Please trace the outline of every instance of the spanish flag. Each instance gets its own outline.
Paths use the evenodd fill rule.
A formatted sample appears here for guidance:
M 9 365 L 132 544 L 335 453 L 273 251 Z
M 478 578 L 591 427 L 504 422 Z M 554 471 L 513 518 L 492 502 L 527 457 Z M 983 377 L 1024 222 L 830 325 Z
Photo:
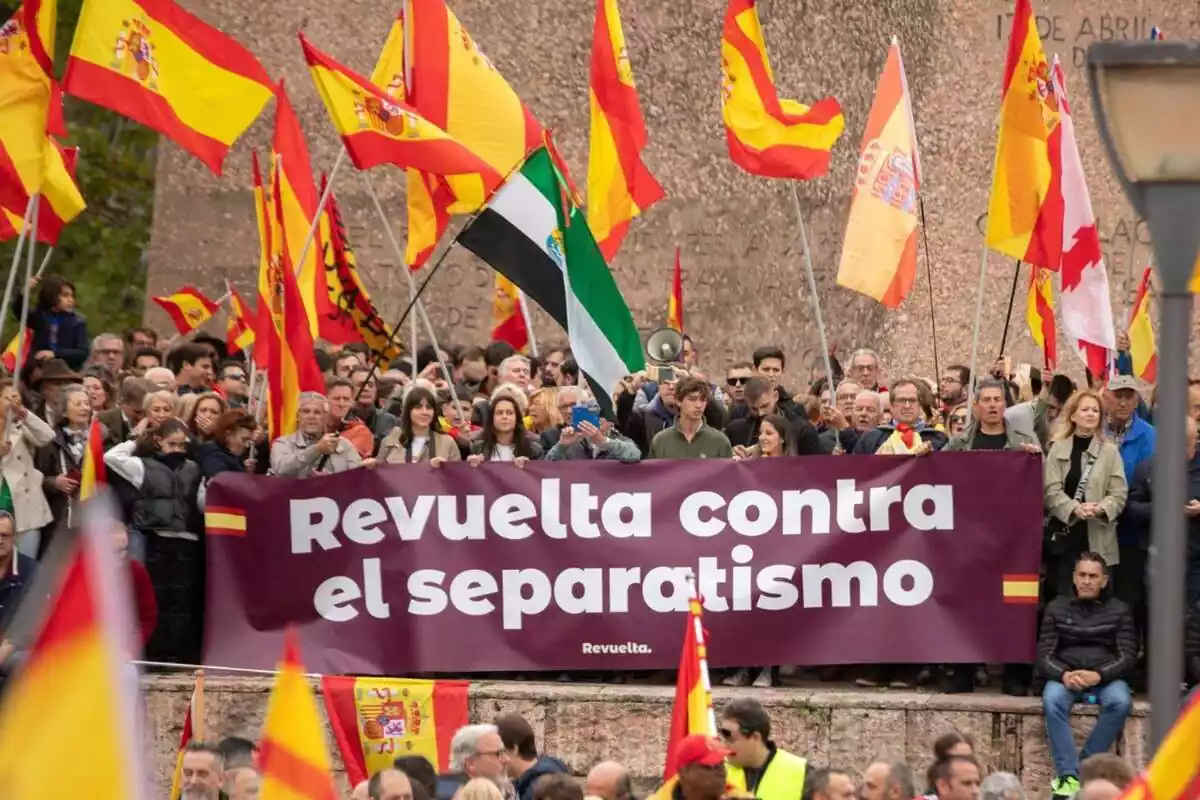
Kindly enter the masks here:
M 62 135 L 61 100 L 52 76 L 57 4 L 56 0 L 25 0 L 0 31 L 0 125 L 0 204 L 14 211 L 23 210 L 29 197 L 40 192 L 46 172 L 46 151 L 47 132 Z
M 449 747 L 454 733 L 468 722 L 468 681 L 373 678 L 341 676 L 322 676 L 321 682 L 324 705 L 345 766 L 349 784 L 353 786 L 392 764 L 397 754 L 417 755 L 425 757 L 439 774 L 450 771 Z
M 19 330 L 14 336 L 0 356 L 0 362 L 11 376 L 15 372 L 19 361 L 22 365 L 27 364 L 32 342 L 33 332 L 27 327 L 22 341 Z M 19 359 L 18 352 L 22 352 Z
M 175 293 L 167 296 L 156 296 L 151 299 L 164 310 L 170 317 L 180 335 L 184 335 L 198 327 L 211 318 L 220 309 L 217 304 L 192 285 L 186 285 Z
M 252 153 L 253 195 L 260 246 L 260 259 L 257 291 L 258 297 L 254 320 L 255 345 L 253 356 L 255 363 L 264 370 L 269 366 L 271 345 L 275 337 L 275 319 L 279 313 L 279 284 L 281 264 L 281 254 L 276 245 L 278 237 L 273 197 L 264 186 L 257 151 Z M 274 171 L 272 166 L 272 181 Z
M 824 175 L 828 170 L 831 150 L 844 129 L 844 120 L 839 103 L 832 97 L 822 99 L 811 107 L 778 97 L 754 0 L 729 0 L 722 36 L 722 109 L 731 160 L 748 173 L 758 176 L 807 180 Z
M 1136 376 L 1153 384 L 1157 378 L 1157 358 L 1155 332 L 1150 315 L 1150 300 L 1149 291 L 1152 272 L 1152 267 L 1147 266 L 1140 281 L 1133 306 L 1128 331 L 1130 343 L 1130 353 L 1133 363 L 1133 371 Z
M 527 352 L 529 344 L 529 333 L 522 305 L 521 290 L 510 280 L 498 271 L 495 275 L 493 296 L 491 341 L 505 342 L 519 352 Z
M 669 298 L 667 318 L 667 327 L 680 333 L 684 333 L 683 298 L 681 255 L 680 247 L 676 247 L 675 258 L 671 291 Z
M 678 770 L 678 765 L 673 762 L 677 743 L 688 735 L 701 734 L 712 737 L 717 735 L 707 663 L 705 635 L 702 625 L 702 607 L 700 598 L 693 596 L 689 602 L 689 609 L 677 679 L 677 684 L 667 745 L 667 759 L 664 769 L 664 781 L 670 780 Z
M 226 338 L 227 350 L 231 355 L 244 350 L 254 344 L 255 336 L 253 327 L 254 313 L 245 299 L 230 285 L 229 290 L 230 295 L 229 300 L 230 306 L 227 316 L 227 333 Z
M 95 496 L 99 487 L 107 483 L 104 459 L 104 445 L 103 428 L 97 416 L 93 416 L 90 425 L 82 461 L 79 493 L 80 501 L 86 501 Z
M 262 777 L 261 796 L 263 800 L 335 800 L 336 795 L 331 774 L 331 764 L 317 703 L 300 659 L 298 640 L 294 630 L 289 628 L 285 636 L 284 652 L 269 700 L 262 732 L 258 766 Z
M 1060 112 L 1058 100 L 1053 90 L 1052 74 L 1038 34 L 1036 21 L 1029 0 L 1016 0 L 1003 80 L 999 130 L 987 221 L 986 242 L 990 248 L 1036 266 L 1057 271 L 1061 263 L 1063 240 L 1063 214 Z
M 632 219 L 663 198 L 665 193 L 643 162 L 640 154 L 647 142 L 647 133 L 634 81 L 616 0 L 597 0 L 591 63 L 589 92 L 591 125 L 588 170 L 588 186 L 587 221 L 607 262 L 612 261 L 625 235 Z
M 1200 796 L 1200 703 L 1200 694 L 1189 701 L 1180 713 L 1171 729 L 1155 753 L 1146 771 L 1129 785 L 1120 800 L 1194 800 Z
M 245 510 L 232 507 L 223 507 L 208 505 L 205 509 L 205 521 L 206 535 L 213 536 L 245 537 L 247 529 L 247 519 Z
M 197 671 L 193 690 L 184 720 L 172 781 L 169 800 L 180 800 L 182 792 L 182 768 L 184 755 L 187 745 L 194 739 L 204 740 L 204 680 L 203 671 Z
M 1033 267 L 1028 292 L 1026 314 L 1031 335 L 1043 354 L 1045 369 L 1052 371 L 1056 368 L 1057 352 L 1057 345 L 1054 296 L 1051 272 L 1045 268 Z
M 141 800 L 147 796 L 136 692 L 136 681 L 124 674 L 125 662 L 134 648 L 134 611 L 125 569 L 118 563 L 110 541 L 110 517 L 86 511 L 82 533 L 69 547 L 63 569 L 46 604 L 47 614 L 26 660 L 0 698 L 0 782 L 5 800 L 43 800 L 73 792 L 63 787 L 84 787 L 87 797 Z M 88 745 L 63 758 L 63 728 L 57 722 L 72 720 L 86 725 Z
M 436 176 L 464 175 L 473 177 L 475 187 L 482 186 L 482 193 L 473 204 L 477 207 L 501 183 L 501 176 L 477 155 L 425 119 L 411 107 L 391 99 L 381 90 L 313 46 L 301 35 L 300 40 L 316 86 L 356 168 L 362 170 L 386 163 Z
M 1002 578 L 1002 595 L 1004 604 L 1037 604 L 1039 596 L 1039 574 L 1004 574 Z
M 188 13 L 171 0 L 84 0 L 64 77 L 64 91 L 114 111 L 162 133 L 207 165 L 212 172 L 220 176 L 223 159 L 231 146 L 257 118 L 273 93 L 271 79 L 253 54 L 230 37 Z
M 75 178 L 78 155 L 78 147 L 65 148 L 53 137 L 46 137 L 46 173 L 38 199 L 39 205 L 36 236 L 38 242 L 52 246 L 56 246 L 66 223 L 72 220 L 85 209 L 85 205 Z M 23 229 L 28 200 L 24 204 L 10 209 L 0 204 L 0 241 L 7 241 L 18 237 Z
M 898 308 L 912 288 L 916 276 L 918 249 L 918 197 L 920 181 L 919 157 L 910 96 L 898 40 L 893 38 L 864 132 L 837 281 L 838 285 L 857 291 L 892 309 Z
M 505 177 L 528 154 L 543 144 L 542 127 L 442 0 L 405 0 L 406 11 L 398 21 L 408 28 L 409 53 L 400 53 L 400 60 L 415 65 L 405 100 L 426 120 L 482 158 L 498 174 Z M 409 171 L 408 181 L 409 245 L 410 268 L 417 268 L 430 255 L 449 222 L 451 213 L 473 213 L 487 197 L 477 178 L 475 190 L 470 192 L 455 178 L 453 192 L 436 176 Z M 396 64 L 397 55 L 386 52 L 381 56 L 373 81 L 380 89 L 386 63 Z

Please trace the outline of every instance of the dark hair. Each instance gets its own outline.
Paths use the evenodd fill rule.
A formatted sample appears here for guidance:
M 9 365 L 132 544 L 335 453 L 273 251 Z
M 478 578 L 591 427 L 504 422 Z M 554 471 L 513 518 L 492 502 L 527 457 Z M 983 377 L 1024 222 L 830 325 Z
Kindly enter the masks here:
M 157 330 L 148 326 L 142 326 L 138 327 L 131 327 L 126 329 L 123 334 L 123 338 L 127 344 L 132 346 L 134 336 L 139 333 L 149 337 L 156 342 L 159 339 Z
M 52 275 L 41 279 L 38 289 L 37 309 L 48 314 L 53 311 L 59 300 L 64 288 L 70 288 L 74 293 L 77 289 L 72 282 L 62 276 Z
M 163 356 L 161 352 L 155 348 L 142 346 L 134 349 L 128 362 L 129 367 L 135 365 L 138 359 L 147 356 L 154 356 L 160 367 L 163 362 Z
M 556 353 L 562 354 L 564 362 L 568 358 L 572 358 L 573 355 L 569 345 L 560 345 L 551 348 L 545 351 L 544 357 L 548 358 L 550 356 Z
M 205 358 L 212 359 L 212 351 L 210 347 L 192 342 L 187 342 L 176 347 L 167 354 L 167 366 L 173 372 L 178 374 L 184 365 L 192 365 Z
M 234 409 L 225 412 L 218 417 L 210 431 L 210 438 L 222 447 L 226 446 L 229 435 L 239 430 L 247 430 L 253 432 L 257 430 L 258 426 L 256 419 L 243 409 Z
M 115 387 L 116 383 L 116 379 L 111 370 L 106 366 L 99 364 L 90 364 L 81 371 L 81 383 L 83 378 L 93 377 L 99 380 L 105 392 L 109 406 L 111 406 L 115 399 L 116 391 Z
M 979 762 L 972 756 L 968 756 L 950 755 L 939 759 L 931 766 L 931 771 L 933 779 L 932 784 L 932 792 L 937 793 L 936 785 L 938 781 L 949 780 L 954 765 L 960 763 L 968 764 L 974 766 L 979 770 Z
M 689 376 L 678 381 L 676 385 L 675 392 L 678 403 L 686 397 L 693 394 L 699 394 L 703 400 L 708 401 L 710 397 L 710 387 L 706 380 Z
M 1108 568 L 1108 564 L 1103 556 L 1097 552 L 1093 551 L 1084 551 L 1077 556 L 1074 563 L 1076 567 L 1082 562 L 1092 562 L 1100 565 L 1103 571 L 1107 572 Z
M 1035 366 L 1031 366 L 1029 374 L 1030 388 L 1034 396 L 1040 395 L 1043 388 L 1042 370 Z
M 463 348 L 453 355 L 452 362 L 455 368 L 460 368 L 465 361 L 486 360 L 486 354 L 483 348 L 476 346 L 470 346 Z
M 774 386 L 771 381 L 762 377 L 756 376 L 749 379 L 746 383 L 744 389 L 744 397 L 747 405 L 752 405 L 769 392 L 773 390 Z
M 347 379 L 336 376 L 331 376 L 326 379 L 325 386 L 325 394 L 327 398 L 334 388 L 349 388 L 353 394 L 354 391 L 353 384 Z
M 512 346 L 506 342 L 498 341 L 494 341 L 489 344 L 484 353 L 484 358 L 486 366 L 490 368 L 497 367 L 507 358 L 517 353 Z
M 559 772 L 555 773 L 544 774 L 537 778 L 532 786 L 532 800 L 583 800 L 584 796 L 583 789 L 577 781 L 568 774 Z
M 245 363 L 241 359 L 226 358 L 219 363 L 216 372 L 218 380 L 223 379 L 225 372 L 231 368 L 237 368 L 241 370 L 245 373 L 246 367 Z
M 1136 779 L 1136 772 L 1127 760 L 1113 753 L 1106 752 L 1092 755 L 1082 761 L 1079 766 L 1079 778 L 1081 785 L 1093 780 L 1106 780 L 1123 790 Z
M 749 736 L 755 733 L 759 734 L 765 744 L 770 738 L 771 728 L 770 718 L 762 705 L 757 700 L 746 698 L 739 698 L 731 701 L 723 706 L 721 710 L 721 718 L 736 721 L 743 736 Z
M 886 782 L 887 786 L 899 786 L 901 798 L 913 798 L 917 795 L 913 771 L 905 761 L 884 761 L 877 758 L 875 762 L 885 764 L 889 769 L 889 774 Z
M 934 762 L 928 767 L 926 777 L 929 794 L 936 794 L 936 768 L 938 764 L 950 757 L 949 751 L 960 744 L 967 744 L 974 752 L 975 746 L 974 741 L 970 736 L 955 730 L 944 734 L 936 739 L 933 746 Z
M 577 383 L 580 372 L 578 365 L 573 357 L 569 356 L 561 363 L 560 374 L 571 383 Z
M 365 342 L 359 341 L 354 341 L 343 345 L 341 353 L 343 355 L 352 353 L 353 354 L 369 354 L 369 349 Z
M 526 760 L 536 760 L 538 756 L 534 731 L 532 727 L 524 717 L 518 713 L 511 712 L 499 716 L 494 721 L 505 748 L 510 750 L 515 748 L 518 756 Z
M 314 349 L 314 353 L 318 368 L 321 373 L 327 373 L 331 371 L 335 362 L 334 358 L 329 352 L 319 347 Z
M 225 768 L 224 755 L 219 746 L 206 741 L 198 740 L 193 739 L 189 741 L 184 749 L 185 753 L 207 753 L 213 755 L 217 761 L 221 769 Z
M 519 403 L 515 398 L 508 394 L 501 394 L 489 403 L 485 416 L 485 422 L 481 434 L 481 453 L 486 461 L 490 460 L 495 450 L 497 443 L 495 424 L 495 415 L 498 405 L 503 402 L 510 403 L 514 409 L 515 419 L 515 427 L 513 433 L 513 448 L 515 457 L 534 458 L 535 454 L 525 431 L 523 417 Z
M 748 361 L 739 361 L 728 366 L 726 372 L 736 370 L 747 369 L 751 370 L 755 368 L 754 364 Z
M 1050 379 L 1048 389 L 1050 396 L 1057 400 L 1061 405 L 1065 405 L 1072 395 L 1076 390 L 1076 385 L 1073 380 L 1066 375 L 1060 374 L 1056 374 Z
M 971 381 L 971 372 L 968 366 L 960 364 L 951 364 L 944 369 L 950 372 L 957 372 L 960 383 L 965 387 L 970 387 Z
M 806 774 L 801 796 L 803 800 L 810 800 L 816 794 L 823 794 L 827 793 L 831 777 L 838 774 L 850 776 L 846 770 L 830 767 L 820 767 L 808 770 Z
M 828 381 L 827 376 L 822 376 L 811 382 L 808 394 L 812 397 L 819 399 L 821 394 L 827 389 Z
M 255 755 L 258 749 L 257 745 L 251 740 L 235 736 L 223 738 L 217 745 L 217 749 L 221 754 L 226 771 L 246 767 L 254 767 L 255 761 Z
M 897 389 L 907 385 L 913 386 L 917 392 L 919 403 L 922 399 L 922 392 L 921 388 L 923 384 L 922 382 L 910 377 L 902 377 L 893 382 L 889 389 L 889 398 L 892 397 Z M 925 390 L 928 391 L 928 386 Z
M 754 351 L 752 355 L 752 361 L 755 369 L 759 368 L 763 360 L 768 359 L 778 359 L 782 367 L 786 367 L 786 359 L 783 351 L 780 347 L 773 345 L 768 345 L 759 348 Z
M 430 797 L 436 797 L 437 789 L 437 774 L 432 764 L 424 756 L 416 755 L 406 755 L 398 757 L 394 760 L 394 767 L 407 775 L 414 784 L 422 787 Z
M 416 364 L 418 374 L 431 363 L 439 362 L 439 354 L 438 349 L 431 344 L 428 344 L 417 349 Z
M 117 400 L 118 404 L 126 404 L 141 407 L 147 394 L 154 390 L 150 383 L 142 378 L 132 376 L 124 379 L 120 385 Z
M 401 409 L 399 425 L 401 430 L 400 437 L 400 444 L 406 448 L 412 444 L 413 434 L 411 419 L 411 412 L 423 402 L 427 403 L 433 411 L 433 417 L 430 427 L 430 436 L 441 434 L 441 423 L 440 408 L 435 395 L 428 389 L 419 385 L 413 385 L 405 392 Z
M 1004 400 L 1007 396 L 1006 388 L 1003 382 L 997 379 L 989 377 L 979 382 L 975 388 L 975 398 L 978 402 L 982 395 L 982 392 L 986 389 L 997 389 L 1001 394 Z
M 762 424 L 769 424 L 776 430 L 779 435 L 781 440 L 780 447 L 780 454 L 783 456 L 791 456 L 796 455 L 796 443 L 792 434 L 792 428 L 788 420 L 783 416 L 779 414 L 773 414 L 765 417 L 760 421 L 760 431 Z
M 189 440 L 193 437 L 186 423 L 176 417 L 169 417 L 157 426 L 150 427 L 137 439 L 134 454 L 139 457 L 149 457 L 157 452 L 156 441 L 181 431 Z

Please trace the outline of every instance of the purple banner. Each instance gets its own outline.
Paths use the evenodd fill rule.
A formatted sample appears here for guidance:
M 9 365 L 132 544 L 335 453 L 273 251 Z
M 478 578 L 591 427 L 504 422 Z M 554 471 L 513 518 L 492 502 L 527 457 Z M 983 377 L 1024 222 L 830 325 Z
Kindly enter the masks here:
M 676 666 L 686 618 L 689 573 L 695 576 L 705 603 L 710 665 L 729 666 L 784 664 L 1030 662 L 1035 652 L 1036 583 L 1040 557 L 1042 508 L 1041 460 L 1025 453 L 949 453 L 920 457 L 812 457 L 744 462 L 704 460 L 641 463 L 532 462 L 524 471 L 509 464 L 389 467 L 305 480 L 224 474 L 208 485 L 207 663 L 269 669 L 277 660 L 283 628 L 292 624 L 300 633 L 308 668 L 324 673 L 387 674 L 581 669 L 658 669 Z

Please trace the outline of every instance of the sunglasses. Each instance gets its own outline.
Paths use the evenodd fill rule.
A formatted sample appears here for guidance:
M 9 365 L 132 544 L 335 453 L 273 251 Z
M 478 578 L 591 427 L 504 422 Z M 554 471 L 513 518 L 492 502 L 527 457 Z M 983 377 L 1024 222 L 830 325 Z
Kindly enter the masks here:
M 955 424 L 966 425 L 966 416 L 960 416 L 956 415 L 951 417 L 950 418 L 950 423 Z
M 741 386 L 745 384 L 749 379 L 748 377 L 728 377 L 727 380 L 727 385 L 732 386 Z

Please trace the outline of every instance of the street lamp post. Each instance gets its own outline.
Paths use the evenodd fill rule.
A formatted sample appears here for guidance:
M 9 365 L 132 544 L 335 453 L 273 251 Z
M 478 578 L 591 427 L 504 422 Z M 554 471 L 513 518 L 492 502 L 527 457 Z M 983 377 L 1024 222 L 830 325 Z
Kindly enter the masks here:
M 1152 706 L 1150 733 L 1152 750 L 1160 745 L 1178 714 L 1184 661 L 1183 642 L 1187 549 L 1185 507 L 1187 502 L 1186 437 L 1188 354 L 1192 301 L 1189 285 L 1200 248 L 1200 42 L 1114 41 L 1091 44 L 1086 57 L 1094 113 L 1107 155 L 1132 205 L 1150 227 L 1161 286 L 1154 484 L 1149 601 L 1149 693 Z

